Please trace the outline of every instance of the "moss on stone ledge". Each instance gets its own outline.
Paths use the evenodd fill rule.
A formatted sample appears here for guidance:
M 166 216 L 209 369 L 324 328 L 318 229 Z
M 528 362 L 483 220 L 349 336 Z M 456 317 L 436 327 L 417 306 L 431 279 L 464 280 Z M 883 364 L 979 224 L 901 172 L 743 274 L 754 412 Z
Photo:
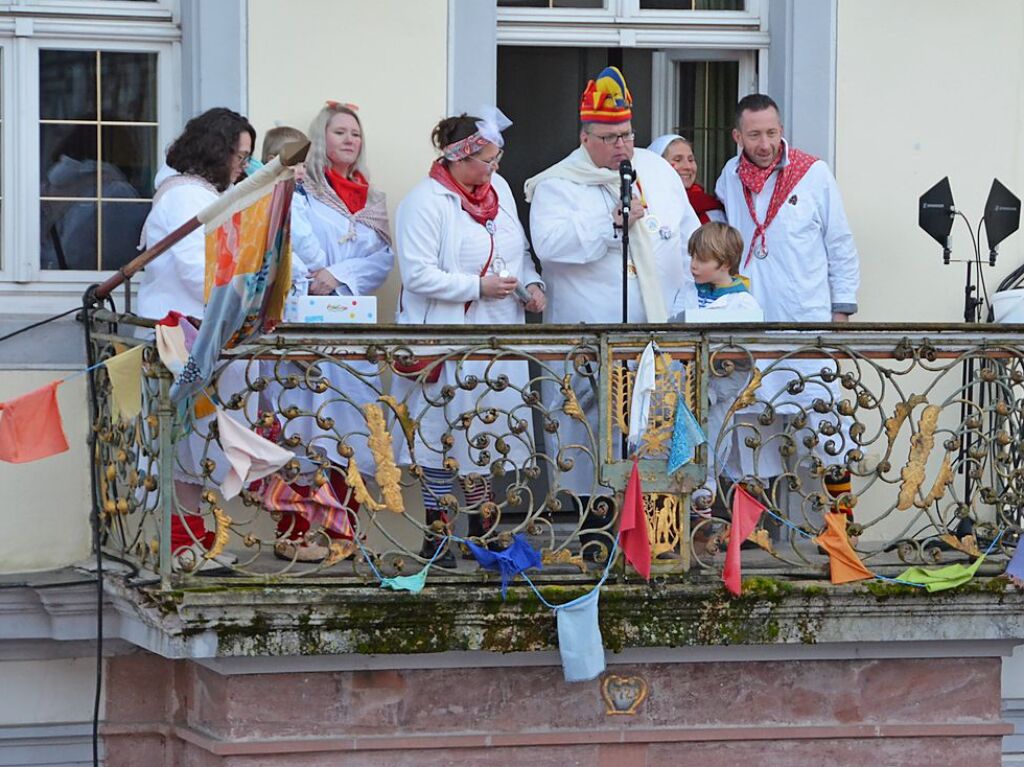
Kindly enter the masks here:
M 219 655 L 409 654 L 480 649 L 499 652 L 534 651 L 558 647 L 555 615 L 526 586 L 511 587 L 504 602 L 492 584 L 433 587 L 417 595 L 362 588 L 340 589 L 291 586 L 238 590 L 230 588 L 177 591 L 153 597 L 151 604 L 162 613 L 177 611 L 180 622 L 175 633 L 185 637 L 211 631 L 217 635 Z M 836 588 L 812 582 L 756 577 L 744 580 L 742 596 L 733 597 L 718 585 L 673 582 L 645 584 L 609 582 L 601 592 L 600 623 L 606 649 L 618 652 L 631 647 L 670 647 L 818 642 L 824 624 L 869 609 L 901 620 L 908 609 L 929 599 L 946 606 L 954 605 L 957 594 L 991 602 L 994 609 L 1006 598 L 1021 600 L 1021 591 L 1007 587 L 1006 579 L 977 579 L 956 590 L 933 595 L 913 587 L 879 581 Z M 561 605 L 589 592 L 591 584 L 539 587 L 546 601 Z M 837 641 L 833 623 L 829 641 Z

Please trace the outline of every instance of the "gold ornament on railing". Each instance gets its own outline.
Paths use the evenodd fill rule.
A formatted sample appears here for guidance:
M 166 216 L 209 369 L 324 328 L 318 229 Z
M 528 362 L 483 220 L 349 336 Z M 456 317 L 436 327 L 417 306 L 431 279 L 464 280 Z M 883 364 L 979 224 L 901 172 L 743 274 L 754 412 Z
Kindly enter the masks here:
M 562 410 L 564 414 L 572 418 L 581 422 L 585 420 L 585 416 L 570 382 L 572 377 L 565 375 L 562 380 L 561 391 L 563 398 Z
M 907 463 L 901 472 L 902 482 L 896 508 L 905 511 L 915 504 L 917 494 L 925 479 L 925 465 L 934 446 L 934 438 L 941 409 L 938 405 L 929 405 L 922 411 L 918 432 L 911 437 L 911 445 Z
M 381 489 L 383 502 L 392 512 L 403 513 L 405 509 L 400 484 L 401 472 L 394 462 L 392 437 L 388 430 L 382 409 L 376 403 L 367 403 L 363 409 L 369 431 L 368 444 L 376 464 L 376 482 Z
M 214 542 L 210 549 L 203 554 L 206 559 L 212 559 L 221 554 L 229 541 L 230 537 L 230 527 L 232 520 L 220 507 L 214 506 L 212 512 L 216 522 Z
M 346 474 L 346 483 L 353 493 L 356 500 L 362 507 L 372 511 L 377 511 L 384 508 L 384 504 L 379 502 L 372 497 L 358 468 L 355 458 L 350 458 Z

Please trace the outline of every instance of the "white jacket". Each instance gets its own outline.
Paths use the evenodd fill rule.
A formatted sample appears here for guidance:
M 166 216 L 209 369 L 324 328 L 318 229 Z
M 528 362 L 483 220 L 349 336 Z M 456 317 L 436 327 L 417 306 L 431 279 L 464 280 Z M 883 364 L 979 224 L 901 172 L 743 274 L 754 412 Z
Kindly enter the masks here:
M 396 247 L 402 282 L 402 294 L 396 322 L 407 324 L 466 324 L 465 303 L 480 298 L 480 275 L 463 272 L 458 264 L 461 241 L 455 217 L 462 211 L 459 196 L 428 177 L 415 186 L 399 205 L 396 216 Z M 506 181 L 495 172 L 490 180 L 498 195 L 500 208 L 511 216 L 519 227 L 515 201 Z M 527 252 L 523 259 L 523 273 L 516 276 L 523 285 L 543 284 Z
M 824 162 L 816 161 L 793 190 L 766 231 L 767 257 L 746 260 L 755 227 L 746 202 L 738 172 L 739 156 L 727 162 L 716 185 L 716 194 L 724 203 L 729 224 L 739 229 L 744 239 L 745 248 L 740 271 L 751 279 L 751 291 L 764 311 L 766 322 L 830 322 L 834 311 L 852 314 L 856 311 L 859 282 L 859 259 L 835 179 Z M 764 221 L 778 175 L 776 170 L 753 201 L 759 221 Z M 788 163 L 788 147 L 779 167 Z

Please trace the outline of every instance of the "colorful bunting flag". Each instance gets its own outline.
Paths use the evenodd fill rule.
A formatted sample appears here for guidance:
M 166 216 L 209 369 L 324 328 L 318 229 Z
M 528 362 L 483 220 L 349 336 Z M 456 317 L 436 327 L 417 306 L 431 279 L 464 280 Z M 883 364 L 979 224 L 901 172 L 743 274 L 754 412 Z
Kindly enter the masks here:
M 1006 575 L 1019 585 L 1024 585 L 1024 544 L 1019 539 L 1017 547 L 1006 569 Z
M 749 537 L 756 527 L 765 506 L 746 491 L 741 484 L 736 484 L 734 488 L 731 525 L 723 577 L 724 584 L 728 591 L 738 597 L 741 593 L 742 588 L 741 571 L 741 545 Z
M 69 448 L 64 431 L 56 394 L 56 390 L 62 381 L 55 381 L 18 398 L 0 404 L 0 460 L 15 463 L 34 461 L 67 451 Z
M 500 572 L 501 576 L 501 588 L 503 600 L 506 596 L 509 582 L 519 573 L 532 568 L 542 569 L 542 561 L 540 553 L 530 545 L 524 534 L 520 533 L 514 536 L 512 544 L 507 548 L 501 551 L 493 552 L 470 541 L 464 542 L 477 561 L 484 569 Z
M 637 460 L 634 456 L 633 467 L 625 489 L 620 525 L 619 536 L 622 550 L 627 560 L 646 580 L 650 580 L 651 560 L 651 551 L 648 524 L 643 502 L 642 489 Z
M 138 416 L 142 408 L 142 359 L 145 346 L 139 345 L 105 360 L 111 388 L 111 408 L 113 416 L 124 421 L 130 421 Z
M 847 516 L 842 513 L 825 513 L 826 530 L 812 540 L 828 552 L 830 559 L 830 579 L 833 584 L 841 584 L 860 580 L 873 578 L 874 574 L 867 569 L 851 546 L 846 532 Z
M 563 667 L 564 678 L 566 682 L 577 682 L 590 681 L 603 673 L 606 667 L 602 636 L 600 631 L 598 606 L 600 593 L 600 585 L 586 594 L 568 603 L 555 607 L 559 649 Z
M 408 591 L 415 594 L 421 592 L 424 588 L 428 572 L 431 564 L 427 564 L 424 568 L 414 575 L 408 576 L 382 577 L 380 584 L 381 588 L 389 588 L 396 591 L 403 590 Z
M 207 387 L 223 349 L 240 343 L 256 332 L 269 329 L 280 320 L 291 277 L 288 217 L 294 183 L 289 180 L 274 185 L 271 191 L 253 201 L 243 200 L 247 207 L 224 211 L 207 224 L 206 249 L 206 307 L 202 324 L 187 361 L 171 388 L 171 397 L 175 402 L 194 395 Z
M 673 431 L 670 452 L 668 462 L 667 473 L 671 475 L 693 460 L 696 448 L 707 441 L 704 433 L 693 414 L 685 402 L 685 397 L 680 393 L 678 397 L 673 426 Z
M 243 426 L 233 419 L 221 408 L 217 408 L 216 417 L 221 447 L 228 462 L 228 470 L 221 484 L 221 492 L 226 501 L 238 495 L 243 486 L 273 473 L 290 461 L 294 456 L 292 452 L 277 445 Z
M 655 347 L 653 342 L 649 342 L 642 353 L 633 382 L 630 409 L 630 413 L 628 443 L 631 450 L 636 450 L 647 428 L 652 397 L 655 390 L 656 382 Z
M 898 576 L 898 580 L 905 581 L 915 584 L 922 585 L 930 592 L 946 590 L 962 585 L 972 579 L 985 558 L 984 554 L 975 560 L 971 565 L 955 564 L 940 568 L 928 569 L 920 567 L 911 567 Z

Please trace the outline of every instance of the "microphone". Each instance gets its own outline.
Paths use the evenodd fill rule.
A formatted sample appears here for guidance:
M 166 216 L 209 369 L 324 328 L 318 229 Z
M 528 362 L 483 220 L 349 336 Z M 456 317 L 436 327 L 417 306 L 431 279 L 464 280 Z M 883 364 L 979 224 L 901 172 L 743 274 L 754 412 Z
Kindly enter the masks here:
M 619 172 L 621 183 L 620 199 L 624 211 L 628 211 L 632 197 L 632 185 L 635 179 L 634 171 L 629 159 L 622 161 L 619 166 Z

